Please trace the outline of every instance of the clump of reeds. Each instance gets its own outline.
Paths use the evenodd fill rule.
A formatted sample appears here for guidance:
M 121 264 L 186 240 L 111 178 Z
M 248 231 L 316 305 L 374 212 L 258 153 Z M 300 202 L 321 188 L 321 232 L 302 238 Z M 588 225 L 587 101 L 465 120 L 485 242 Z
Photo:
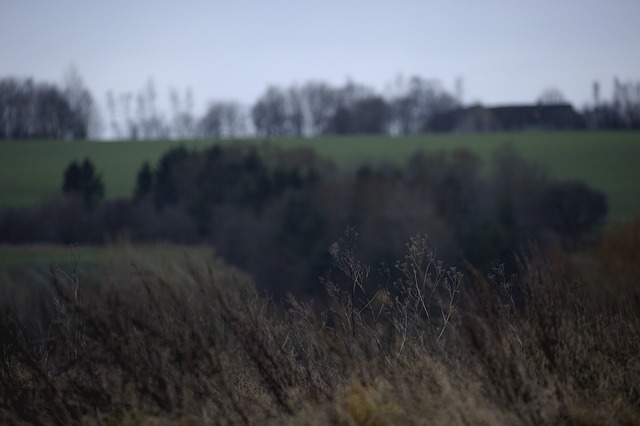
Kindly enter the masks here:
M 425 236 L 416 236 L 408 242 L 406 255 L 393 267 L 382 268 L 381 282 L 356 257 L 357 233 L 350 228 L 344 239 L 330 247 L 338 273 L 322 279 L 328 295 L 321 303 L 293 299 L 275 302 L 258 293 L 247 276 L 228 268 L 224 271 L 186 259 L 159 267 L 140 264 L 116 267 L 99 287 L 85 288 L 77 275 L 51 274 L 52 302 L 30 313 L 32 321 L 25 325 L 11 306 L 4 306 L 0 319 L 0 422 L 4 424 L 347 424 L 366 425 L 411 424 L 640 424 L 640 312 L 632 307 L 635 283 L 617 287 L 619 298 L 605 301 L 575 276 L 564 257 L 533 252 L 514 276 L 497 267 L 488 277 L 469 266 L 464 272 L 441 265 Z

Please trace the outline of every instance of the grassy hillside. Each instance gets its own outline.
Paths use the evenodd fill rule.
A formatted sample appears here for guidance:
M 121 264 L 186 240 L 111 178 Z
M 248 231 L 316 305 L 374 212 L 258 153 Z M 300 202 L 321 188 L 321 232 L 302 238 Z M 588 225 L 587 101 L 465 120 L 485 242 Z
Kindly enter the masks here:
M 417 150 L 434 151 L 464 148 L 477 153 L 485 160 L 489 160 L 492 152 L 504 143 L 512 143 L 525 158 L 545 164 L 553 176 L 565 179 L 579 179 L 608 194 L 612 220 L 624 220 L 640 214 L 640 169 L 637 165 L 640 158 L 640 132 L 567 132 L 537 133 L 500 133 L 469 135 L 429 135 L 409 137 L 363 136 L 339 137 L 327 137 L 312 139 L 281 139 L 274 141 L 283 147 L 308 146 L 317 150 L 319 154 L 332 158 L 338 166 L 352 168 L 364 163 L 402 163 Z M 217 141 L 179 141 L 86 143 L 50 141 L 0 142 L 0 207 L 28 205 L 59 193 L 64 169 L 71 161 L 89 157 L 103 175 L 108 197 L 129 196 L 132 192 L 137 172 L 144 161 L 155 163 L 166 150 L 182 143 L 189 147 L 207 147 Z

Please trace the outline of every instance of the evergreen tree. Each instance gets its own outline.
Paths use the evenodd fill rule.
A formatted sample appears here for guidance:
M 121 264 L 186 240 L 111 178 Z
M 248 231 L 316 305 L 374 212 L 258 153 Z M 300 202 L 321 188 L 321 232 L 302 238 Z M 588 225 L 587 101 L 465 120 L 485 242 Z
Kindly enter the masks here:
M 67 195 L 76 195 L 82 197 L 84 203 L 87 208 L 92 209 L 104 198 L 104 185 L 101 176 L 97 173 L 93 164 L 87 157 L 81 164 L 74 161 L 68 166 L 64 173 L 63 193 Z

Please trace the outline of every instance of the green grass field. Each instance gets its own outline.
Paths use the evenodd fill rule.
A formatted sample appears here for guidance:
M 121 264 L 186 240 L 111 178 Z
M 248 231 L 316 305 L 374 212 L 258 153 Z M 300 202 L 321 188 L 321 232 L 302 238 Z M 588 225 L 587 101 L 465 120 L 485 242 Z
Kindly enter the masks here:
M 427 135 L 408 137 L 367 136 L 331 137 L 308 139 L 285 138 L 274 141 L 282 147 L 308 146 L 314 148 L 319 154 L 333 159 L 339 167 L 354 168 L 363 163 L 377 164 L 385 162 L 402 163 L 416 151 L 435 151 L 465 148 L 475 152 L 488 162 L 493 151 L 509 142 L 526 158 L 546 165 L 552 176 L 564 179 L 579 179 L 606 193 L 609 200 L 611 221 L 626 220 L 640 214 L 640 132 L 556 132 L 548 133 L 532 132 L 528 133 L 499 133 L 468 135 Z M 104 142 L 98 143 L 47 141 L 17 141 L 0 143 L 0 207 L 30 205 L 60 193 L 64 168 L 72 161 L 89 157 L 103 176 L 107 197 L 130 196 L 133 190 L 136 174 L 144 160 L 154 164 L 170 148 L 183 144 L 190 148 L 204 148 L 217 142 L 205 141 Z

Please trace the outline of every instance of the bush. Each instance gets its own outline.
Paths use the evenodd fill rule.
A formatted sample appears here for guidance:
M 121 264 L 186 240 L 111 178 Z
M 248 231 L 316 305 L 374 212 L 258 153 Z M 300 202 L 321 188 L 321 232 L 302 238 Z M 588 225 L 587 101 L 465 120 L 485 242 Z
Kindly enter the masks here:
M 546 192 L 543 199 L 543 209 L 546 219 L 546 225 L 555 232 L 574 241 L 583 236 L 592 236 L 604 223 L 608 211 L 607 200 L 603 194 L 592 189 L 582 182 L 569 181 L 554 183 Z

